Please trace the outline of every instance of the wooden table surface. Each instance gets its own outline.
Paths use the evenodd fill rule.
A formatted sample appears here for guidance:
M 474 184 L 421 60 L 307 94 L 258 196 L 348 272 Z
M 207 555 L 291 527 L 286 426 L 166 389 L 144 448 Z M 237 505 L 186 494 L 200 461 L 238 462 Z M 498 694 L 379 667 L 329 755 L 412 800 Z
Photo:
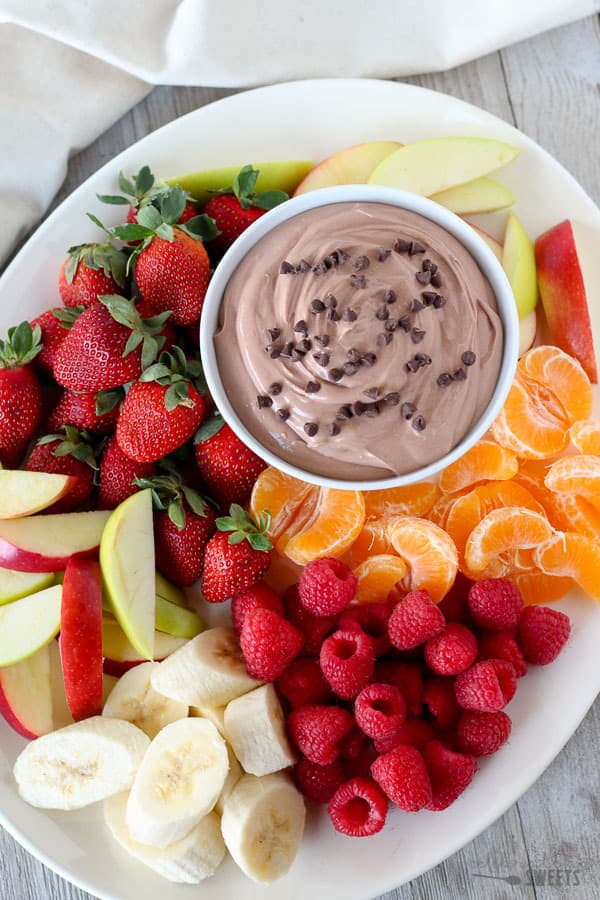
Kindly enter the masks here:
M 385 896 L 385 900 L 456 898 L 494 900 L 521 898 L 594 900 L 600 896 L 600 701 L 596 702 L 572 739 L 535 785 L 500 819 L 467 847 L 417 880 Z M 444 73 L 413 77 L 405 80 L 455 96 L 484 108 L 511 123 L 536 140 L 567 167 L 600 205 L 600 19 L 596 16 L 550 32 Z M 159 87 L 94 143 L 71 160 L 67 178 L 56 203 L 113 156 L 143 136 L 180 115 L 229 94 L 230 90 L 186 87 L 174 88 Z M 0 900 L 89 900 L 90 895 L 77 889 L 40 864 L 0 829 Z

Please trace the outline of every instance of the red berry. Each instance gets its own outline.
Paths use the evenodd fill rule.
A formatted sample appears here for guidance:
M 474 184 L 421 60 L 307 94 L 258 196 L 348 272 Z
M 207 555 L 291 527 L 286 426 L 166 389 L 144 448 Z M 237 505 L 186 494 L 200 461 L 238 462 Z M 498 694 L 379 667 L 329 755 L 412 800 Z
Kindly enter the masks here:
M 457 741 L 459 749 L 476 757 L 490 755 L 496 752 L 509 738 L 511 731 L 511 720 L 504 711 L 490 712 L 466 711 L 462 713 L 457 728 Z
M 324 640 L 320 653 L 320 666 L 327 681 L 336 695 L 344 700 L 353 700 L 357 695 L 368 683 L 373 673 L 375 660 L 372 641 L 364 632 L 358 631 L 338 631 Z
M 389 738 L 375 740 L 375 749 L 378 754 L 385 754 L 403 745 L 407 745 L 422 748 L 427 742 L 436 736 L 430 723 L 421 718 L 410 717 L 406 719 L 395 736 Z
M 468 603 L 471 614 L 476 624 L 482 628 L 493 630 L 504 630 L 516 627 L 523 607 L 523 600 L 519 590 L 513 583 L 500 579 L 488 579 L 472 584 L 468 594 Z
M 340 786 L 329 803 L 328 812 L 335 829 L 339 832 L 348 836 L 357 837 L 369 836 L 377 833 L 383 828 L 387 814 L 387 799 L 379 787 L 371 779 L 357 777 L 351 779 Z
M 284 613 L 283 604 L 275 591 L 264 582 L 260 581 L 233 597 L 231 605 L 232 624 L 237 633 L 241 633 L 245 616 L 250 612 L 260 608 L 269 609 L 283 617 Z
M 316 616 L 307 611 L 300 600 L 297 585 L 292 585 L 286 591 L 284 597 L 284 604 L 287 617 L 305 636 L 305 652 L 311 655 L 318 655 L 324 638 L 337 627 L 338 616 Z
M 109 438 L 101 458 L 100 467 L 98 509 L 113 509 L 128 497 L 140 489 L 134 483 L 135 478 L 147 478 L 153 476 L 156 470 L 156 463 L 137 463 L 127 457 L 120 448 L 114 435 Z
M 378 756 L 373 743 L 364 739 L 365 741 L 359 754 L 351 759 L 345 758 L 343 760 L 347 778 L 362 777 L 367 778 L 371 778 L 371 766 Z
M 461 710 L 456 699 L 454 688 L 454 682 L 453 678 L 437 677 L 426 678 L 423 694 L 423 701 L 429 711 L 436 729 L 445 730 L 454 726 L 461 714 Z
M 448 623 L 441 633 L 429 639 L 425 646 L 425 660 L 430 669 L 437 674 L 447 676 L 456 675 L 466 670 L 475 661 L 478 651 L 477 640 L 471 631 L 459 623 Z
M 388 632 L 392 645 L 401 650 L 410 650 L 424 643 L 430 638 L 441 632 L 445 624 L 444 616 L 437 606 L 433 602 L 428 592 L 423 590 L 409 592 L 396 606 L 392 613 L 388 623 Z
M 505 707 L 512 698 L 516 690 L 516 675 L 513 666 L 504 660 L 485 660 L 474 664 L 471 668 L 457 676 L 455 682 L 455 692 L 458 703 L 464 709 L 486 712 L 495 712 Z
M 423 750 L 423 754 L 431 782 L 432 788 L 432 799 L 426 808 L 437 811 L 445 809 L 452 804 L 471 782 L 477 769 L 477 763 L 473 756 L 455 752 L 447 748 L 438 740 L 433 740 L 426 744 Z
M 468 592 L 472 582 L 468 579 L 459 571 L 452 587 L 439 604 L 438 607 L 443 614 L 447 622 L 451 622 L 455 621 L 472 628 L 473 623 L 470 612 L 468 602 Z
M 341 761 L 337 760 L 327 765 L 322 766 L 303 758 L 294 768 L 294 777 L 297 785 L 302 794 L 312 800 L 319 803 L 329 803 L 338 788 L 344 781 L 346 777 L 345 769 Z
M 551 663 L 558 655 L 569 638 L 570 632 L 570 624 L 569 617 L 560 611 L 541 606 L 529 606 L 523 610 L 518 624 L 517 639 L 527 662 L 537 665 L 545 665 Z
M 358 758 L 367 746 L 368 740 L 364 733 L 358 727 L 354 727 L 350 733 L 344 739 L 340 748 L 340 757 L 345 760 L 351 761 Z
M 374 739 L 388 738 L 396 734 L 406 718 L 406 703 L 399 689 L 391 685 L 380 683 L 371 683 L 360 692 L 355 701 L 354 711 L 357 724 L 366 735 Z
M 479 636 L 479 659 L 500 659 L 508 661 L 513 665 L 517 678 L 525 675 L 527 671 L 527 663 L 515 638 L 515 631 L 482 631 Z
M 362 629 L 373 641 L 374 651 L 377 657 L 385 655 L 390 650 L 390 644 L 387 627 L 391 612 L 390 606 L 385 603 L 362 603 L 347 607 L 342 613 L 339 620 L 339 627 L 343 630 L 352 630 L 358 628 Z
M 294 707 L 302 706 L 308 704 L 319 704 L 328 702 L 331 698 L 331 690 L 324 677 L 316 659 L 306 658 L 300 658 L 293 661 L 277 680 L 277 688 L 279 693 Z
M 356 593 L 357 579 L 347 565 L 335 559 L 325 558 L 311 561 L 305 567 L 300 578 L 298 589 L 301 602 L 307 611 L 317 616 L 327 616 L 339 614 L 350 602 Z
M 415 812 L 425 807 L 431 802 L 432 794 L 432 787 L 423 756 L 419 750 L 412 746 L 400 746 L 390 752 L 380 756 L 373 764 L 371 768 L 372 776 L 392 802 L 401 809 L 408 812 Z
M 281 616 L 269 609 L 258 608 L 246 615 L 240 637 L 240 643 L 248 673 L 254 678 L 264 681 L 273 681 L 278 678 L 300 652 L 303 645 L 303 638 L 300 632 L 290 623 Z
M 288 729 L 291 737 L 297 747 L 304 756 L 312 762 L 322 765 L 330 764 L 338 758 L 342 741 L 355 725 L 352 715 L 342 707 L 311 704 L 293 709 L 288 718 Z
M 406 704 L 406 711 L 408 716 L 420 716 L 422 712 L 423 678 L 423 668 L 422 663 L 385 660 L 376 662 L 373 679 L 378 683 L 392 684 L 399 689 L 403 696 Z

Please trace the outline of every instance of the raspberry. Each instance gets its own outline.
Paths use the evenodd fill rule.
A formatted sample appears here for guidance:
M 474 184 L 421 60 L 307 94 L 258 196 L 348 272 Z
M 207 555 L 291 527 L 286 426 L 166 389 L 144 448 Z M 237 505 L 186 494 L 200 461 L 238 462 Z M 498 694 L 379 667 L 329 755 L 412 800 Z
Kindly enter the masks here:
M 432 786 L 422 754 L 419 750 L 411 746 L 400 746 L 394 750 L 379 757 L 373 764 L 371 768 L 372 776 L 392 802 L 401 809 L 408 812 L 415 812 L 422 809 L 430 803 L 432 798 Z
M 364 733 L 355 725 L 349 734 L 344 739 L 341 744 L 340 751 L 340 757 L 345 760 L 354 760 L 358 758 L 365 748 L 368 740 Z
M 246 615 L 240 637 L 240 643 L 247 670 L 251 677 L 264 681 L 273 681 L 278 678 L 300 652 L 304 643 L 303 635 L 290 623 L 281 616 L 269 609 L 258 608 Z
M 462 713 L 457 728 L 457 741 L 459 749 L 476 757 L 490 755 L 496 752 L 509 738 L 511 731 L 511 720 L 504 711 L 490 712 L 466 711 Z
M 384 603 L 364 603 L 351 606 L 342 612 L 339 621 L 339 627 L 343 630 L 352 630 L 360 627 L 373 641 L 375 656 L 384 656 L 390 650 L 390 644 L 387 627 L 391 612 L 389 605 Z
M 522 652 L 515 639 L 515 631 L 509 631 L 482 631 L 479 636 L 479 659 L 500 659 L 508 661 L 513 665 L 517 677 L 523 677 L 527 671 L 527 665 Z
M 430 723 L 423 719 L 411 717 L 406 719 L 396 735 L 390 738 L 375 740 L 375 749 L 378 754 L 382 755 L 391 751 L 402 745 L 414 746 L 420 749 L 429 741 L 436 736 Z
M 293 710 L 288 717 L 288 728 L 291 738 L 304 756 L 312 762 L 322 765 L 326 765 L 335 761 L 339 755 L 341 743 L 346 735 L 352 730 L 354 723 L 352 715 L 346 710 L 336 706 L 316 705 L 306 705 Z
M 317 617 L 308 612 L 301 603 L 297 585 L 293 585 L 285 591 L 284 604 L 287 617 L 298 630 L 302 632 L 305 638 L 304 651 L 310 655 L 318 655 L 324 638 L 336 628 L 338 616 Z
M 344 782 L 346 775 L 343 764 L 338 760 L 323 766 L 319 765 L 305 758 L 294 766 L 294 778 L 301 793 L 310 799 L 319 803 L 329 803 L 339 786 Z
M 354 711 L 357 724 L 364 734 L 373 739 L 388 738 L 393 736 L 404 722 L 406 715 L 406 703 L 399 689 L 391 685 L 380 683 L 371 683 L 360 692 L 355 701 Z
M 423 701 L 427 707 L 432 718 L 434 727 L 443 730 L 451 728 L 457 723 L 461 710 L 456 699 L 453 679 L 441 677 L 431 677 L 424 682 Z
M 361 777 L 370 778 L 370 772 L 371 766 L 377 758 L 378 754 L 375 749 L 373 742 L 367 741 L 359 755 L 354 758 L 343 760 L 347 778 Z
M 471 668 L 457 676 L 455 683 L 455 692 L 458 703 L 464 709 L 485 712 L 495 712 L 507 705 L 514 695 L 516 688 L 516 676 L 515 671 L 511 664 L 503 660 L 485 660 L 474 664 Z
M 317 660 L 308 658 L 302 658 L 294 660 L 277 680 L 277 687 L 279 694 L 289 701 L 292 707 L 296 707 L 311 704 L 327 703 L 331 698 L 331 691 L 322 673 Z
M 378 683 L 392 684 L 399 689 L 403 696 L 406 704 L 406 711 L 408 716 L 420 716 L 422 712 L 423 674 L 423 665 L 417 662 L 410 662 L 385 660 L 376 663 L 373 679 Z
M 537 665 L 545 665 L 551 663 L 559 654 L 569 637 L 570 633 L 570 622 L 568 616 L 557 610 L 541 606 L 529 606 L 523 610 L 518 624 L 517 639 L 527 662 Z
M 261 581 L 232 598 L 231 607 L 232 624 L 237 633 L 241 633 L 244 620 L 247 613 L 259 608 L 268 609 L 283 617 L 284 613 L 283 605 L 277 594 L 266 583 Z
M 357 695 L 370 681 L 374 668 L 374 656 L 372 640 L 362 631 L 342 631 L 338 630 L 323 642 L 320 653 L 320 666 L 327 681 L 336 695 L 344 700 L 353 700 Z
M 401 650 L 410 650 L 424 643 L 443 629 L 445 624 L 444 616 L 439 609 L 433 602 L 428 592 L 423 590 L 409 592 L 396 606 L 392 613 L 388 623 L 388 632 L 392 645 Z
M 347 565 L 335 559 L 325 558 L 311 561 L 305 567 L 301 575 L 298 587 L 300 599 L 305 609 L 316 616 L 327 616 L 339 614 L 355 596 L 358 580 Z
M 458 622 L 471 628 L 473 624 L 468 604 L 468 592 L 472 582 L 468 579 L 459 571 L 452 587 L 439 604 L 438 607 L 442 612 L 447 622 Z
M 472 781 L 477 768 L 477 762 L 473 756 L 455 752 L 447 748 L 438 740 L 433 740 L 426 744 L 423 750 L 423 754 L 432 786 L 432 799 L 426 808 L 436 811 L 444 810 L 453 803 Z
M 488 579 L 472 584 L 468 594 L 468 603 L 471 614 L 476 624 L 483 628 L 491 630 L 504 630 L 516 627 L 523 607 L 523 600 L 519 590 L 513 583 L 500 579 Z
M 379 787 L 371 780 L 367 778 L 356 777 L 344 782 L 338 789 L 329 803 L 328 812 L 335 829 L 339 832 L 348 836 L 357 837 L 369 836 L 378 833 L 384 826 L 387 813 L 387 799 Z
M 469 668 L 476 659 L 478 651 L 477 641 L 473 633 L 467 628 L 459 623 L 448 623 L 441 633 L 429 639 L 425 646 L 425 661 L 431 670 L 440 675 L 450 676 L 459 674 Z

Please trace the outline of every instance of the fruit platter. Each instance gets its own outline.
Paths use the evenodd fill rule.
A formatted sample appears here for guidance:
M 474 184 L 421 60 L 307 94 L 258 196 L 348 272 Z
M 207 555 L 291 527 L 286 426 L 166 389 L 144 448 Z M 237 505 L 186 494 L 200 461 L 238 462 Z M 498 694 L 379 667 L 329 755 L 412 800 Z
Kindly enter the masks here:
M 231 97 L 177 120 L 128 149 L 82 185 L 41 226 L 0 279 L 0 766 L 0 821 L 25 847 L 65 877 L 101 898 L 187 897 L 195 884 L 212 900 L 241 896 L 374 898 L 436 865 L 490 824 L 532 784 L 568 740 L 600 689 L 600 543 L 600 420 L 595 417 L 600 307 L 591 288 L 600 274 L 593 249 L 600 233 L 600 213 L 576 182 L 537 145 L 499 120 L 461 102 L 408 85 L 342 80 L 279 85 Z M 408 212 L 363 200 L 371 189 L 406 192 Z M 358 186 L 360 202 L 310 204 L 343 185 Z M 349 122 L 342 110 L 349 91 L 364 108 L 359 122 Z M 220 311 L 211 332 L 202 317 L 205 302 Z M 239 246 L 247 248 L 227 279 L 220 277 Z M 278 224 L 278 214 L 302 202 L 304 211 Z M 495 401 L 499 405 L 484 432 L 476 429 Z M 242 244 L 262 228 L 260 243 Z

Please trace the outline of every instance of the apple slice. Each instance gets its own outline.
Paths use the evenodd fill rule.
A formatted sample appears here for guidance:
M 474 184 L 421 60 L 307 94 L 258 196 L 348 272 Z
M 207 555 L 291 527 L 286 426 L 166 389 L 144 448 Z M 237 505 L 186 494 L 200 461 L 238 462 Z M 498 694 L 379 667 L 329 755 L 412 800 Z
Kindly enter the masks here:
M 172 603 L 157 594 L 156 598 L 155 623 L 156 630 L 177 637 L 191 639 L 204 630 L 204 624 L 202 620 L 194 611 Z
M 252 166 L 260 171 L 255 188 L 257 193 L 273 190 L 279 190 L 290 194 L 298 184 L 314 166 L 313 161 L 303 160 L 287 160 L 283 161 L 256 163 Z M 195 172 L 169 178 L 168 183 L 172 185 L 177 184 L 190 193 L 197 202 L 204 203 L 211 198 L 211 192 L 231 189 L 233 181 L 243 164 Z
M 91 556 L 97 553 L 103 529 L 110 515 L 110 511 L 92 511 L 35 516 L 0 521 L 0 567 L 25 572 L 54 572 L 64 570 L 70 557 L 77 553 Z
M 389 186 L 413 192 L 427 197 L 487 174 L 507 164 L 517 156 L 519 151 L 510 145 L 495 140 L 469 137 L 448 137 L 427 139 L 408 144 L 386 158 L 375 168 L 369 179 L 369 183 Z
M 511 192 L 505 186 L 491 178 L 484 176 L 471 181 L 445 190 L 430 196 L 430 199 L 444 206 L 459 215 L 464 215 L 493 212 L 512 206 L 514 202 L 514 198 Z
M 73 556 L 67 565 L 62 590 L 62 597 L 59 644 L 66 695 L 69 708 L 75 722 L 102 713 L 102 585 L 100 565 L 96 562 Z
M 50 506 L 66 494 L 77 482 L 76 477 L 67 475 L 23 470 L 12 470 L 2 469 L 0 473 L 0 519 L 11 519 L 31 515 Z
M 0 608 L 0 667 L 11 665 L 27 658 L 46 645 L 57 635 L 60 627 L 60 611 L 62 587 L 55 585 Z
M 0 606 L 14 601 L 23 597 L 41 590 L 55 583 L 55 577 L 53 572 L 43 572 L 35 573 L 23 572 L 7 569 L 0 569 Z
M 316 189 L 338 185 L 347 184 L 366 183 L 370 175 L 380 162 L 394 152 L 402 147 L 401 143 L 390 141 L 375 141 L 352 146 L 339 151 L 328 157 L 310 171 L 295 190 L 294 197 Z
M 519 357 L 525 354 L 531 347 L 535 341 L 537 330 L 537 313 L 535 309 L 526 316 L 519 319 L 519 348 L 518 353 Z
M 512 212 L 508 216 L 503 248 L 502 264 L 511 286 L 520 319 L 526 316 L 537 306 L 538 296 L 538 290 L 535 259 L 533 245 L 518 217 Z
M 563 350 L 578 359 L 594 385 L 598 379 L 592 331 L 585 284 L 571 222 L 566 220 L 539 236 L 535 243 L 535 258 L 541 298 L 552 339 Z
M 12 728 L 27 739 L 34 739 L 55 729 L 52 700 L 50 655 L 49 646 L 44 646 L 28 658 L 0 669 L 0 713 Z
M 161 597 L 173 604 L 183 607 L 188 607 L 186 596 L 183 591 L 169 581 L 157 570 L 155 574 L 155 591 L 156 595 Z
M 487 232 L 470 222 L 468 223 L 471 227 L 485 242 L 490 248 L 498 260 L 502 263 L 503 247 L 502 243 Z
M 113 613 L 133 646 L 147 660 L 154 659 L 155 601 L 155 563 L 152 501 L 150 488 L 133 494 L 123 502 L 112 512 L 103 531 L 100 548 L 100 565 L 108 599 Z
M 129 641 L 118 623 L 114 620 L 104 617 L 102 625 L 102 632 L 104 663 L 103 667 L 105 674 L 119 677 L 126 671 L 134 666 L 147 661 L 145 657 L 139 654 Z M 155 661 L 161 661 L 186 643 L 185 639 L 171 636 L 156 630 L 154 638 Z
M 51 681 L 52 705 L 54 725 L 53 730 L 57 730 L 75 722 L 68 705 L 58 641 L 56 640 L 51 642 L 48 646 L 50 657 Z

